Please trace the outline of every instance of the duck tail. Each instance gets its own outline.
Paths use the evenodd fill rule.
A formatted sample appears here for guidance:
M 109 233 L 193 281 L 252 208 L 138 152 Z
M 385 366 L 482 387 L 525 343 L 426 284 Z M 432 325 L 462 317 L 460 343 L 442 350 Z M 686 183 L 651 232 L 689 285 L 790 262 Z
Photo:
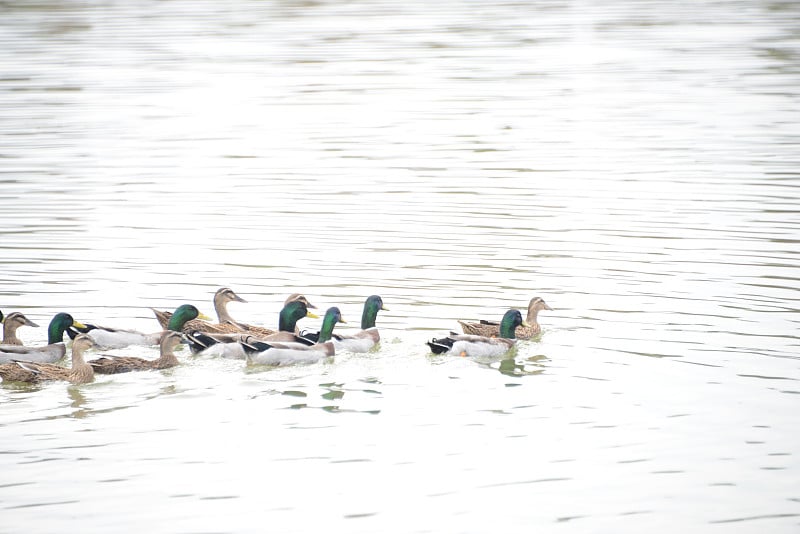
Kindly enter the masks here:
M 252 339 L 249 335 L 244 341 L 240 341 L 241 346 L 242 346 L 246 356 L 249 358 L 252 354 L 259 353 L 272 348 L 272 345 L 265 342 Z
M 447 338 L 434 339 L 430 341 L 426 342 L 429 347 L 434 354 L 440 354 L 448 352 L 453 346 L 454 340 Z
M 92 330 L 99 328 L 92 324 L 85 323 L 83 327 L 78 327 L 73 325 L 68 327 L 66 330 L 66 332 L 71 340 L 74 340 L 78 335 L 87 333 Z
M 198 330 L 194 330 L 185 334 L 184 338 L 189 346 L 192 353 L 198 353 L 218 343 L 218 341 L 212 337 Z
M 157 320 L 163 329 L 167 329 L 169 321 L 171 317 L 172 313 L 170 312 L 157 310 L 157 309 L 150 307 L 154 314 Z
M 310 341 L 310 345 L 317 343 L 319 339 L 319 332 L 302 331 L 299 338 L 302 338 L 298 341 L 303 342 Z

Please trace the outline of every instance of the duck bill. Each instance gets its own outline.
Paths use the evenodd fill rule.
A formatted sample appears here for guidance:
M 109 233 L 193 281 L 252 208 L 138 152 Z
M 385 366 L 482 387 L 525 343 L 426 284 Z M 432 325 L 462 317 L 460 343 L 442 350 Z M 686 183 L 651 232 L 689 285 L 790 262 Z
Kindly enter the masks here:
M 527 321 L 523 320 L 521 324 L 521 326 L 528 328 L 531 326 Z
M 76 328 L 82 329 L 86 329 L 87 327 L 83 324 L 77 321 L 73 321 L 73 322 L 72 326 Z
M 199 313 L 197 317 L 197 319 L 200 319 L 206 321 L 212 321 L 211 317 L 210 317 L 203 313 Z
M 544 309 L 549 311 L 553 311 L 553 307 L 552 309 L 549 305 L 545 304 Z
M 319 316 L 309 311 L 308 310 L 306 317 L 308 318 L 312 318 L 316 319 L 320 317 Z
M 244 303 L 247 303 L 247 301 L 241 297 L 234 293 L 233 296 L 233 301 Z
M 343 318 L 340 317 L 338 321 L 340 323 L 348 324 L 347 323 L 347 321 Z
M 26 326 L 35 327 L 39 327 L 39 325 L 30 320 L 26 318 L 24 323 Z

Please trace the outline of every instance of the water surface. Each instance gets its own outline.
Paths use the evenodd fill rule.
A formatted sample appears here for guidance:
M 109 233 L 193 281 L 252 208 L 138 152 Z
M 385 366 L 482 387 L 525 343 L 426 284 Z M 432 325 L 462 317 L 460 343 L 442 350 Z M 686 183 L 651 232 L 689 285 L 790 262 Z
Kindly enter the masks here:
M 154 532 L 307 532 L 312 529 L 354 532 L 528 532 L 533 527 L 564 531 L 796 532 L 800 524 L 797 412 L 800 203 L 799 8 L 791 2 L 556 2 L 237 2 L 216 5 L 178 0 L 2 4 L 0 13 L 0 310 L 20 310 L 44 326 L 56 311 L 70 311 L 78 320 L 151 331 L 158 328 L 148 307 L 171 308 L 188 301 L 210 314 L 213 291 L 228 285 L 249 301 L 229 307 L 236 319 L 273 327 L 285 295 L 300 290 L 322 308 L 336 304 L 356 324 L 365 296 L 380 293 L 390 311 L 380 314 L 381 350 L 297 368 L 246 369 L 242 362 L 180 356 L 185 364 L 173 370 L 98 378 L 92 385 L 0 386 L 0 506 L 8 532 L 50 532 L 79 520 L 83 532 L 128 532 L 134 523 Z M 555 309 L 540 316 L 544 334 L 499 362 L 430 356 L 424 341 L 456 327 L 455 319 L 496 318 L 538 294 Z M 19 331 L 30 344 L 45 342 L 44 327 Z M 119 353 L 154 356 L 154 348 L 128 348 Z

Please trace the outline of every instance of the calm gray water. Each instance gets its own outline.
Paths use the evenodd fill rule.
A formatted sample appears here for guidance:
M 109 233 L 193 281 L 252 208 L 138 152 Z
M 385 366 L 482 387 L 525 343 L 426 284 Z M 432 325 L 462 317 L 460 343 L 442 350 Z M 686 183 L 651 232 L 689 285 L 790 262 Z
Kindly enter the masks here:
M 181 356 L 184 365 L 169 371 L 100 377 L 91 385 L 0 386 L 0 531 L 36 533 L 78 529 L 82 532 L 456 532 L 798 532 L 800 526 L 800 431 L 798 427 L 800 270 L 800 7 L 794 2 L 535 1 L 531 2 L 219 1 L 1 2 L 0 8 L 0 310 L 20 310 L 44 326 L 56 311 L 70 311 L 78 320 L 151 331 L 159 328 L 147 307 L 169 308 L 190 301 L 209 314 L 215 289 L 229 285 L 249 302 L 229 306 L 239 320 L 273 326 L 285 295 L 300 290 L 322 309 L 335 304 L 356 324 L 364 297 L 378 292 L 390 310 L 378 316 L 384 341 L 379 351 L 304 367 L 246 370 L 243 362 Z M 555 309 L 540 316 L 544 334 L 505 360 L 484 362 L 430 355 L 423 341 L 456 327 L 455 319 L 493 318 L 538 294 Z M 30 345 L 45 341 L 46 329 L 25 328 L 19 334 Z M 154 356 L 155 349 L 131 347 L 119 353 Z

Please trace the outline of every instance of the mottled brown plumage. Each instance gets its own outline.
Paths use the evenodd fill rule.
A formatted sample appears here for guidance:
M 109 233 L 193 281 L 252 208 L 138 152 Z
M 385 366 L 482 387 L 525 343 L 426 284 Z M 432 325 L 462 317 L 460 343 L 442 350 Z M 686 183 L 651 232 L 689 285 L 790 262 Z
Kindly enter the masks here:
M 22 346 L 23 342 L 17 337 L 16 332 L 19 327 L 24 326 L 38 327 L 39 325 L 29 320 L 25 315 L 20 312 L 13 312 L 6 316 L 3 322 L 3 338 L 2 345 L 13 345 Z
M 74 384 L 80 384 L 92 382 L 94 378 L 92 367 L 84 361 L 83 352 L 87 349 L 95 346 L 94 341 L 86 334 L 77 335 L 72 346 L 72 367 L 68 368 L 53 364 L 21 361 L 16 360 L 11 363 L 0 364 L 0 376 L 4 381 L 36 383 L 41 381 L 56 380 L 68 381 Z
M 516 337 L 519 339 L 529 339 L 537 335 L 541 332 L 541 327 L 536 319 L 540 310 L 552 310 L 541 297 L 533 297 L 529 304 L 526 322 L 530 326 L 521 326 L 516 329 Z M 478 322 L 467 322 L 458 320 L 465 334 L 477 335 L 487 337 L 497 337 L 499 334 L 499 322 L 481 320 Z
M 106 356 L 93 360 L 88 362 L 97 374 L 113 374 L 144 370 L 154 370 L 165 369 L 177 366 L 179 362 L 173 351 L 182 342 L 182 333 L 166 330 L 162 334 L 160 342 L 160 357 L 154 360 L 150 360 L 136 357 Z

